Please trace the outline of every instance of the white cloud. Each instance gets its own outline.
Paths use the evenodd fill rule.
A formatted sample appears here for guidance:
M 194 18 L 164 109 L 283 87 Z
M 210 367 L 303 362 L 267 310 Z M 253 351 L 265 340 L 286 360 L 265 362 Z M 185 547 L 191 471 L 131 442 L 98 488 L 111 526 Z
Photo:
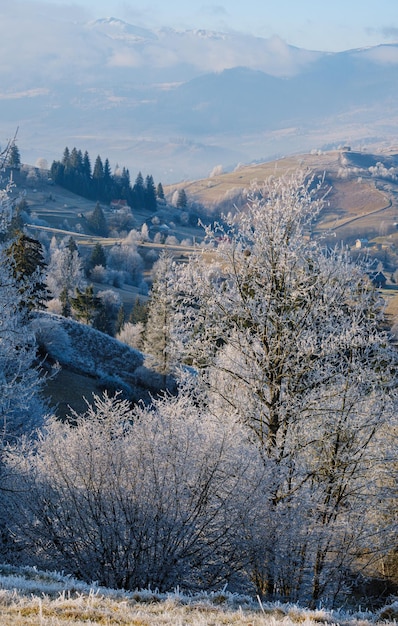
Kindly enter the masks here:
M 197 73 L 215 72 L 238 66 L 245 66 L 277 75 L 292 75 L 314 58 L 312 53 L 290 48 L 280 38 L 262 39 L 236 33 L 223 34 L 200 31 L 174 31 L 170 29 L 161 29 L 156 35 L 133 28 L 119 24 L 116 35 L 112 38 L 106 30 L 106 25 L 89 25 L 89 15 L 75 5 L 54 5 L 41 0 L 15 0 L 11 3 L 0 1 L 0 38 L 3 50 L 8 51 L 0 57 L 0 68 L 3 90 L 23 91 L 45 85 L 49 79 L 83 84 L 91 81 L 101 70 L 108 71 L 112 68 L 132 68 L 137 72 L 158 73 L 154 80 L 161 80 L 159 70 L 183 66 L 194 68 Z M 205 9 L 224 17 L 228 11 L 221 5 L 207 5 Z M 171 71 L 164 78 L 165 82 L 182 80 L 188 74 L 174 76 Z
M 374 47 L 364 51 L 361 53 L 369 60 L 376 63 L 386 65 L 394 65 L 398 64 L 398 46 L 392 46 L 387 44 L 385 45 Z
M 23 91 L 9 92 L 0 92 L 0 100 L 14 100 L 22 98 L 32 98 L 40 96 L 45 96 L 49 95 L 49 90 L 44 88 L 38 88 L 34 89 L 31 89 Z

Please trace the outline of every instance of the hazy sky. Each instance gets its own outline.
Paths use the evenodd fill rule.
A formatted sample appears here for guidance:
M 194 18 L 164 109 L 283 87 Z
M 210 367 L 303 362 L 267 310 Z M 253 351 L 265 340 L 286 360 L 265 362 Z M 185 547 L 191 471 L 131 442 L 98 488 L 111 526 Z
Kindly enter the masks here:
M 103 17 L 117 17 L 136 25 L 150 27 L 168 26 L 178 28 L 202 28 L 220 30 L 236 30 L 254 34 L 263 37 L 279 36 L 291 45 L 318 50 L 337 51 L 398 41 L 398 0 L 215 0 L 142 0 L 138 2 L 134 0 L 40 0 L 29 0 L 33 4 L 52 4 L 79 20 Z M 14 0 L 0 0 L 0 4 L 6 2 Z

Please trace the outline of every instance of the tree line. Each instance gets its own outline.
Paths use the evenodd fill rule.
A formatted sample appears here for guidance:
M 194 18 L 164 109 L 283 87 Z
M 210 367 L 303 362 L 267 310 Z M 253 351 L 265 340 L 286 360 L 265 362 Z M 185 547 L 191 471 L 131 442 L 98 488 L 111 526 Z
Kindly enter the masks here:
M 98 154 L 92 168 L 90 156 L 87 151 L 83 152 L 75 147 L 71 150 L 66 146 L 61 160 L 53 161 L 50 169 L 51 177 L 55 183 L 87 199 L 109 203 L 113 199 L 124 199 L 130 207 L 136 209 L 145 209 L 149 211 L 155 211 L 157 207 L 157 199 L 164 200 L 164 191 L 161 182 L 155 187 L 153 175 L 147 175 L 145 179 L 140 171 L 137 175 L 135 181 L 131 183 L 129 170 L 124 167 L 120 170 L 117 166 L 113 174 L 107 157 L 104 162 Z

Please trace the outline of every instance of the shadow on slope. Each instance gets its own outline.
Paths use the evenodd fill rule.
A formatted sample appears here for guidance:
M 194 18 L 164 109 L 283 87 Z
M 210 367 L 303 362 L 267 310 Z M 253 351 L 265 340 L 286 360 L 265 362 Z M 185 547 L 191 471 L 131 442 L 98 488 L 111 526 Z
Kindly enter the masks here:
M 150 401 L 151 395 L 159 394 L 166 389 L 172 391 L 175 386 L 172 378 L 163 376 L 145 367 L 143 354 L 110 336 L 80 322 L 44 311 L 35 313 L 32 323 L 35 333 L 41 358 L 44 359 L 44 369 L 52 367 L 56 364 L 59 370 L 56 376 L 48 379 L 44 388 L 44 392 L 59 417 L 64 418 L 71 413 L 71 409 L 80 412 L 85 411 L 94 394 L 99 394 L 105 391 L 112 394 L 118 391 L 122 392 L 123 396 L 133 403 Z

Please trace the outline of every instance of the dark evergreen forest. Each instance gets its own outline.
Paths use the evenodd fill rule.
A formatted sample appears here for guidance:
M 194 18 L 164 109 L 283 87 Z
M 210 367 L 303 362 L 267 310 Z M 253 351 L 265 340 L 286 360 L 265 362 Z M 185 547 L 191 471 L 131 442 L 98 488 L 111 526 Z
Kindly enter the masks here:
M 63 155 L 62 160 L 54 161 L 51 166 L 51 177 L 55 183 L 69 190 L 90 200 L 109 203 L 113 200 L 124 200 L 133 209 L 155 211 L 157 207 L 157 197 L 164 192 L 160 182 L 156 189 L 152 175 L 147 175 L 145 181 L 141 172 L 137 174 L 134 184 L 131 183 L 129 170 L 124 167 L 112 173 L 108 157 L 104 162 L 98 154 L 92 168 L 90 156 L 87 151 L 83 152 L 75 147 L 71 150 L 66 146 Z

